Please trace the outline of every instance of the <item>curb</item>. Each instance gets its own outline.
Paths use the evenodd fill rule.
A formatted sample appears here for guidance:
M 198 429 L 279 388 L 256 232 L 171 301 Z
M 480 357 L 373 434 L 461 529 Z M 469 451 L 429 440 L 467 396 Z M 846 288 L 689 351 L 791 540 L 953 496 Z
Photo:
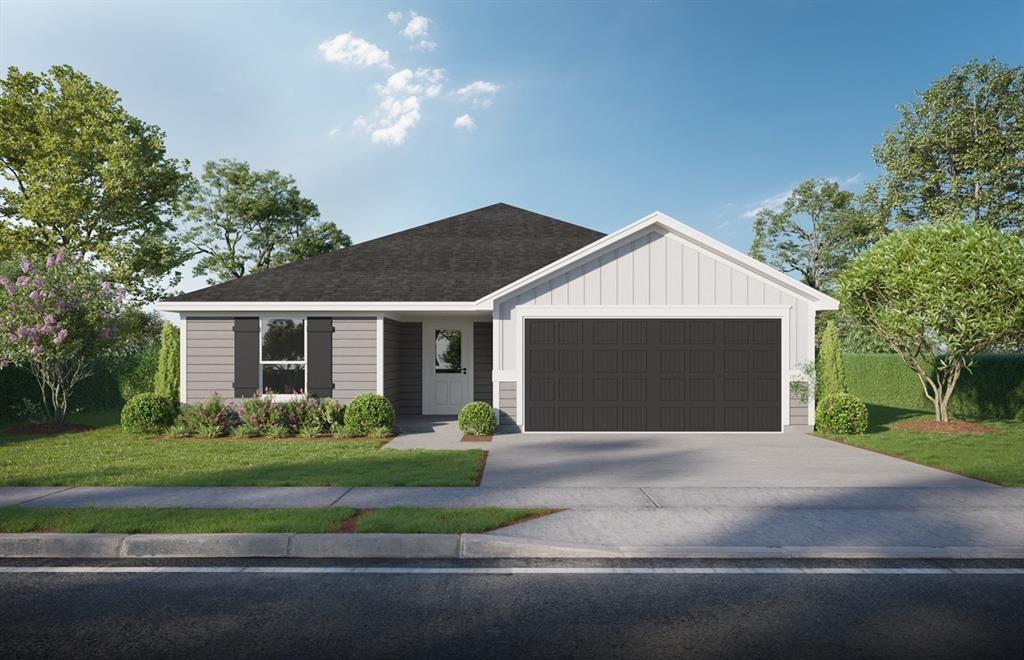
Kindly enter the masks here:
M 581 558 L 654 559 L 1024 559 L 1024 546 L 943 546 L 939 547 L 851 546 L 631 546 L 550 543 L 499 535 L 473 534 L 141 534 L 128 535 L 106 534 L 30 533 L 26 534 L 0 534 L 0 558 L 124 559 L 218 558 L 459 559 L 492 559 L 525 558 L 563 559 Z

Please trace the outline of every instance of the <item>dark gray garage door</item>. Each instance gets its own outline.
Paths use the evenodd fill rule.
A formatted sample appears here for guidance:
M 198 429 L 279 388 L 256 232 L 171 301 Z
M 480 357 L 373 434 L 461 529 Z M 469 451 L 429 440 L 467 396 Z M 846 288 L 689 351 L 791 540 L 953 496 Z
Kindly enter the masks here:
M 781 327 L 778 319 L 530 319 L 526 320 L 525 426 L 528 431 L 779 431 L 781 424 Z

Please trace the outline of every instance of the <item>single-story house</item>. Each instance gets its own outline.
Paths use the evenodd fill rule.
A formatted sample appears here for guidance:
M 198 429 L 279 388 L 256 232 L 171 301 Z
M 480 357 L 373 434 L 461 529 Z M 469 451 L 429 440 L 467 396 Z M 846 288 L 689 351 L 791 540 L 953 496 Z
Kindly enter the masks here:
M 302 392 L 346 402 L 362 392 L 386 395 L 400 415 L 453 415 L 473 399 L 493 404 L 506 431 L 781 431 L 785 426 L 813 424 L 814 407 L 790 395 L 790 384 L 814 358 L 815 313 L 839 308 L 834 299 L 658 211 L 609 235 L 508 205 L 496 204 L 304 260 L 160 301 L 156 309 L 181 314 L 181 401 L 195 404 L 216 394 L 232 400 L 267 391 L 286 396 Z

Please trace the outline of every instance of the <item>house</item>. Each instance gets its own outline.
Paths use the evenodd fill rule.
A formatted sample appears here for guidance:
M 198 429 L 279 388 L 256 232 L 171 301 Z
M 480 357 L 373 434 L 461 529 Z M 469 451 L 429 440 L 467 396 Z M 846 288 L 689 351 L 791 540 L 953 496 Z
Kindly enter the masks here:
M 181 314 L 181 400 L 192 404 L 211 397 L 242 398 L 267 390 L 286 395 L 300 391 L 345 402 L 366 391 L 386 395 L 399 414 L 454 415 L 470 400 L 493 403 L 505 431 L 781 431 L 784 426 L 813 424 L 813 407 L 791 396 L 790 384 L 814 358 L 815 312 L 838 309 L 837 301 L 657 211 L 609 235 L 504 204 L 496 204 L 302 261 L 164 300 L 156 308 Z

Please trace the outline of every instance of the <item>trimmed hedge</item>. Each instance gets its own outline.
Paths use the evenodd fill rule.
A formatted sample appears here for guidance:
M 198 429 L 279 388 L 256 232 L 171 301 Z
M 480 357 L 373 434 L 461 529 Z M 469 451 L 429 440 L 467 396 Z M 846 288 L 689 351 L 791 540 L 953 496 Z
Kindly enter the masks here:
M 390 402 L 382 395 L 371 393 L 357 395 L 348 405 L 344 413 L 344 424 L 362 435 L 367 435 L 375 429 L 382 428 L 393 429 L 395 420 L 395 412 Z
M 953 416 L 962 418 L 989 419 L 1011 419 L 1024 412 L 1024 353 L 992 353 L 976 356 L 971 372 L 962 374 L 949 408 Z M 926 397 L 916 374 L 895 354 L 865 354 L 845 353 L 844 361 L 848 391 L 866 404 L 929 412 L 933 412 L 934 406 Z
M 822 401 L 816 412 L 816 429 L 824 433 L 840 435 L 861 434 L 866 433 L 868 426 L 868 410 L 864 403 L 852 395 L 844 392 L 829 394 Z
M 482 401 L 474 401 L 465 405 L 458 415 L 458 422 L 460 430 L 465 433 L 478 436 L 489 436 L 494 434 L 498 424 L 496 413 L 491 405 Z
M 174 401 L 166 397 L 152 393 L 140 393 L 128 400 L 122 410 L 121 415 L 121 424 L 124 429 L 132 433 L 143 433 L 148 434 L 159 433 L 173 424 L 177 413 L 177 408 Z

